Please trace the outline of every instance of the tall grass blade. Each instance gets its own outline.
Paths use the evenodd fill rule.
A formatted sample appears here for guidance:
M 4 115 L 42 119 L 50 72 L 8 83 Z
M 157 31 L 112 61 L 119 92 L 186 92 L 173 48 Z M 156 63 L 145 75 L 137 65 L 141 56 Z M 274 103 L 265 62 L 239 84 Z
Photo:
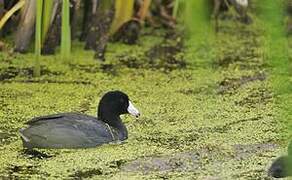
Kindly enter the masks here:
M 174 2 L 174 6 L 173 10 L 172 15 L 174 18 L 177 18 L 178 14 L 179 7 L 182 0 L 175 0 Z
M 62 19 L 61 36 L 61 56 L 63 60 L 69 60 L 71 51 L 71 37 L 70 20 L 70 4 L 69 0 L 63 0 L 62 9 Z
M 35 60 L 34 69 L 33 73 L 34 77 L 39 77 L 40 75 L 40 66 L 41 48 L 41 41 L 42 31 L 41 33 L 42 27 L 42 18 L 43 4 L 43 0 L 37 0 L 36 3 L 37 4 L 36 8 L 36 19 L 35 42 Z
M 46 36 L 47 33 L 51 23 L 52 19 L 52 14 L 54 2 L 54 0 L 44 0 L 43 4 L 42 21 L 42 44 L 44 43 Z

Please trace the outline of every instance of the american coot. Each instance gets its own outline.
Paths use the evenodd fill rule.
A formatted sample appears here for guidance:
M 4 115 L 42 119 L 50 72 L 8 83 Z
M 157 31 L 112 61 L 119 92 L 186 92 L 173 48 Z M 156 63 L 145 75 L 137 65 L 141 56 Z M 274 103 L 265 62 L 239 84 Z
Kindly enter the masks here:
M 137 117 L 141 114 L 139 112 L 129 100 L 128 96 L 124 93 L 120 91 L 110 91 L 103 96 L 98 105 L 98 118 L 95 117 L 77 113 L 63 113 L 39 117 L 34 118 L 26 123 L 29 127 L 20 129 L 20 133 L 24 147 L 31 149 L 32 148 L 83 148 L 94 147 L 98 145 L 115 141 L 122 141 L 128 138 L 128 133 L 126 128 L 119 116 L 128 113 Z
M 268 172 L 270 176 L 277 178 L 282 178 L 290 176 L 292 176 L 292 141 L 290 141 L 290 143 L 288 147 L 288 155 L 286 156 L 282 156 L 278 158 L 272 163 L 271 167 L 270 167 Z

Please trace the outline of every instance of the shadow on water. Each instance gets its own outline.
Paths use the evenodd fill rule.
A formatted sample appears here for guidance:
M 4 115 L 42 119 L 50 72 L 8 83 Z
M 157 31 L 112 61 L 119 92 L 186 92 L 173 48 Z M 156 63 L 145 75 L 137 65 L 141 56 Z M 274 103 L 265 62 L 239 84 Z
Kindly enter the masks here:
M 43 172 L 41 174 L 38 169 L 40 165 L 38 165 L 37 161 L 34 162 L 36 163 L 20 164 L 10 164 L 6 167 L 5 172 L 0 175 L 0 179 L 29 179 L 34 175 L 39 175 L 43 177 L 47 177 L 49 175 Z M 55 155 L 50 155 L 40 151 L 34 150 L 24 149 L 19 152 L 20 157 L 21 156 L 30 159 L 35 160 L 44 160 L 52 157 Z
M 102 168 L 89 168 L 91 169 L 78 170 L 73 173 L 74 174 L 69 175 L 70 178 L 77 179 L 91 178 L 95 176 L 104 175 L 108 173 L 106 172 L 104 172 Z M 111 169 L 119 169 L 127 162 L 124 160 L 116 160 L 109 163 L 108 166 Z
M 91 178 L 98 175 L 102 175 L 103 174 L 102 170 L 97 168 L 92 168 L 94 169 L 84 170 L 79 170 L 77 171 L 73 174 L 69 176 L 70 178 L 77 179 Z
M 24 156 L 28 157 L 30 159 L 47 159 L 55 156 L 53 155 L 51 155 L 34 149 L 25 149 L 23 150 L 22 150 L 21 154 Z
M 6 167 L 5 171 L 7 171 L 1 175 L 0 178 L 5 179 L 29 179 L 34 175 L 39 175 L 43 177 L 45 177 L 49 175 L 45 173 L 44 172 L 40 173 L 38 167 L 39 169 L 39 165 L 36 163 L 28 163 L 26 164 L 10 164 Z M 35 150 L 32 150 L 24 149 L 20 151 L 20 156 L 26 157 L 30 159 L 38 160 L 47 159 L 54 156 L 52 156 L 36 150 Z

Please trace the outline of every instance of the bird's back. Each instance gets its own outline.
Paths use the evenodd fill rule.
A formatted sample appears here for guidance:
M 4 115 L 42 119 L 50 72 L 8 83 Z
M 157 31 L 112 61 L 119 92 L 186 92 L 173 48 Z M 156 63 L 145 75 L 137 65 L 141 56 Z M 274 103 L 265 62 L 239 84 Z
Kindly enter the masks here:
M 110 142 L 115 140 L 117 136 L 115 130 L 111 128 L 105 123 L 101 121 L 97 120 L 97 118 L 90 116 L 77 113 L 64 113 L 53 115 L 38 117 L 31 120 L 27 123 L 29 127 L 19 130 L 25 147 L 30 148 L 83 148 L 94 147 L 98 145 Z

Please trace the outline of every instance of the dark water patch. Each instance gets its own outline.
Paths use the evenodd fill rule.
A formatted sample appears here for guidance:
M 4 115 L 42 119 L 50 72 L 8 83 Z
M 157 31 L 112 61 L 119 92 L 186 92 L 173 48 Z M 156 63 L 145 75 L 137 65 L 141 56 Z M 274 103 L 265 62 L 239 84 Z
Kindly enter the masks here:
M 116 160 L 109 163 L 109 167 L 111 168 L 115 168 L 120 169 L 126 162 L 127 161 L 120 159 L 122 160 Z
M 221 132 L 221 133 L 225 132 L 224 133 L 231 129 L 233 126 L 244 123 L 249 122 L 257 121 L 263 118 L 261 117 L 256 117 L 252 118 L 242 119 L 240 120 L 228 123 L 222 126 L 216 127 L 213 129 L 217 132 Z
M 147 29 L 143 29 L 143 32 L 142 30 L 140 34 L 141 38 L 142 36 L 161 37 L 165 36 L 165 34 L 169 31 L 161 31 L 161 29 L 155 28 L 151 28 Z
M 38 166 L 30 165 L 16 165 L 12 164 L 8 166 L 6 170 L 7 172 L 5 173 L 1 176 L 0 177 L 4 179 L 30 179 L 32 175 L 40 174 L 39 173 Z M 46 177 L 45 173 L 44 175 L 43 173 L 44 177 Z
M 128 162 L 121 166 L 121 171 L 132 172 L 141 172 L 146 174 L 148 173 L 157 171 L 162 172 L 182 172 L 180 171 L 186 172 L 191 171 L 189 172 L 194 172 L 202 167 L 203 162 L 211 165 L 213 164 L 222 163 L 226 161 L 237 159 L 238 160 L 243 160 L 256 154 L 258 155 L 267 151 L 271 151 L 277 147 L 273 144 L 267 143 L 260 143 L 256 144 L 251 144 L 245 145 L 237 144 L 233 146 L 234 150 L 234 154 L 232 155 L 229 153 L 223 153 L 219 150 L 213 147 L 208 147 L 201 149 L 196 152 L 185 152 L 162 156 L 157 156 L 141 158 Z M 252 172 L 245 172 L 237 177 L 246 177 Z M 219 160 L 218 157 L 222 157 L 223 155 L 224 159 Z M 260 170 L 261 173 L 264 170 Z
M 64 75 L 65 73 L 63 72 L 52 70 L 48 68 L 45 66 L 41 66 L 41 75 L 56 76 Z M 33 68 L 29 68 L 29 75 L 31 75 L 32 77 L 33 73 Z
M 198 94 L 203 91 L 199 90 L 200 89 L 184 89 L 182 90 L 176 91 L 178 92 L 185 95 L 193 95 Z
M 78 170 L 73 174 L 69 176 L 70 178 L 77 179 L 91 178 L 95 176 L 101 175 L 103 174 L 102 169 L 96 168 L 91 168 L 93 169 L 83 170 Z
M 124 54 L 125 55 L 121 55 L 117 56 L 117 58 L 122 65 L 127 67 L 130 68 L 138 69 L 141 68 L 147 68 L 147 65 L 145 65 L 145 58 L 143 57 L 137 57 L 136 55 Z
M 258 89 L 252 89 L 249 95 L 245 97 L 240 100 L 235 102 L 236 105 L 243 106 L 247 106 L 252 108 L 256 107 L 256 105 L 260 104 L 264 104 L 264 105 L 270 102 L 272 102 L 273 95 L 271 91 L 265 88 L 262 88 Z
M 12 79 L 18 76 L 22 77 L 26 77 L 30 78 L 33 77 L 33 67 L 22 67 L 24 68 L 10 66 L 5 68 L 0 68 L 0 81 L 3 81 Z M 53 76 L 63 75 L 64 73 L 56 71 L 49 70 L 47 67 L 43 66 L 41 66 L 41 75 L 46 75 L 50 76 L 55 75 Z
M 48 154 L 44 152 L 43 152 L 33 149 L 25 149 L 21 151 L 21 154 L 24 156 L 28 157 L 30 159 L 47 159 L 55 156 L 53 155 Z
M 255 54 L 252 53 L 243 55 L 241 52 L 241 54 L 229 53 L 226 52 L 223 57 L 221 57 L 215 61 L 215 67 L 221 67 L 226 68 L 233 64 L 241 64 L 239 65 L 243 67 L 247 66 L 253 68 L 255 67 L 253 66 L 259 66 L 257 65 L 261 63 L 260 60 L 259 55 Z
M 100 71 L 100 69 L 96 63 L 96 65 L 92 64 L 88 65 L 89 64 L 69 64 L 69 67 L 73 70 L 77 70 L 82 72 L 91 73 L 96 73 Z
M 197 130 L 198 133 L 226 133 L 235 126 L 239 124 L 245 123 L 247 122 L 251 122 L 260 120 L 263 117 L 253 117 L 255 118 L 251 118 L 243 119 L 231 122 L 220 126 L 212 127 L 202 127 Z
M 198 153 L 188 152 L 183 152 L 185 153 L 180 153 L 176 154 L 157 157 L 151 157 L 141 158 L 125 164 L 121 168 L 122 171 L 131 172 L 140 172 L 147 173 L 155 171 L 185 171 L 183 172 L 196 170 L 200 165 L 200 156 Z
M 194 172 L 201 169 L 203 164 L 207 164 L 214 165 L 223 163 L 232 160 L 240 161 L 253 156 L 254 155 L 259 155 L 266 152 L 274 150 L 276 147 L 276 145 L 272 143 L 259 143 L 255 144 L 247 144 L 243 145 L 241 144 L 237 144 L 233 145 L 234 153 L 226 153 L 218 147 L 214 146 L 207 146 L 203 148 L 199 149 L 195 151 L 183 152 L 169 155 L 159 156 L 154 156 L 139 158 L 135 160 L 126 163 L 121 166 L 121 171 L 132 172 L 141 172 L 146 174 L 148 173 L 157 171 L 162 172 L 182 172 Z M 245 177 L 251 172 L 246 172 L 239 177 Z
M 154 176 L 153 179 L 156 179 L 167 180 L 171 179 L 172 176 L 166 173 L 164 174 L 159 174 Z
M 177 42 L 181 42 L 183 37 L 184 37 L 184 35 L 182 31 L 178 31 L 177 29 L 170 29 L 167 31 L 166 32 L 164 36 L 164 39 L 167 40 L 171 40 Z
M 219 88 L 217 89 L 217 93 L 220 94 L 231 94 L 239 88 L 244 85 L 251 82 L 258 81 L 263 81 L 267 78 L 266 77 L 265 73 L 260 73 L 256 73 L 256 74 L 252 76 L 243 76 L 239 78 L 226 78 L 219 82 Z
M 244 41 L 238 40 L 240 44 L 233 44 L 235 45 L 228 48 L 220 49 L 220 55 L 218 55 L 214 63 L 216 68 L 217 67 L 221 67 L 226 68 L 233 64 L 238 63 L 245 65 L 249 64 L 251 66 L 261 63 L 261 55 L 255 45 L 259 43 L 257 40 L 251 39 L 248 41 Z
M 9 68 L 1 69 L 0 70 L 0 81 L 7 80 L 5 79 L 10 79 L 14 78 L 18 75 L 19 71 L 14 67 L 7 67 Z
M 193 88 L 192 90 L 192 88 L 182 89 L 175 92 L 177 92 L 185 95 L 189 95 L 204 94 L 209 94 L 213 92 L 210 92 L 211 88 L 210 86 L 206 86 L 206 87 Z
M 171 31 L 161 34 L 164 38 L 162 42 L 153 46 L 147 51 L 128 51 L 122 54 L 118 54 L 115 59 L 118 59 L 118 63 L 108 67 L 111 69 L 121 66 L 134 69 L 148 69 L 161 71 L 166 73 L 173 70 L 178 69 L 182 69 L 186 68 L 187 64 L 184 59 L 184 55 L 182 51 L 183 50 L 182 35 L 179 33 L 175 33 L 174 31 L 170 30 Z
M 138 40 L 141 29 L 141 25 L 139 21 L 135 20 L 130 20 L 122 25 L 113 36 L 112 39 L 114 41 L 120 41 L 124 43 L 132 45 L 132 44 L 136 44 Z
M 102 63 L 100 66 L 101 69 L 103 73 L 105 73 L 109 75 L 115 76 L 119 74 L 117 72 L 117 68 L 114 64 L 106 63 Z
M 178 56 L 182 49 L 182 45 L 178 44 L 173 45 L 169 44 L 158 44 L 160 45 L 156 45 L 146 52 L 146 55 L 148 58 L 149 63 L 151 68 L 155 69 L 159 69 L 163 68 L 170 71 L 176 69 L 182 69 L 186 68 L 187 64 L 183 57 L 184 56 Z
M 183 48 L 181 43 L 175 43 L 167 41 L 165 41 L 165 42 L 161 44 L 155 45 L 149 50 L 144 53 L 142 51 L 142 54 L 132 53 L 127 52 L 127 54 L 124 54 L 117 56 L 117 58 L 122 66 L 125 66 L 129 68 L 140 69 L 147 69 L 158 70 L 164 72 L 169 72 L 173 70 L 180 69 L 185 69 L 187 65 L 182 52 L 182 48 Z
M 95 86 L 95 84 L 93 84 L 89 81 L 77 80 L 67 80 L 69 81 L 63 80 L 65 81 L 61 80 L 44 79 L 16 79 L 14 80 L 5 80 L 2 82 L 7 83 L 11 83 L 15 82 L 22 83 L 38 83 L 43 84 L 43 83 L 45 84 L 49 83 L 56 84 L 54 83 L 59 84 L 75 84 L 86 85 L 90 85 Z
M 247 144 L 241 145 L 243 144 L 237 144 L 233 145 L 233 146 L 235 157 L 233 157 L 239 160 L 243 160 L 255 154 L 258 154 L 263 153 L 269 151 L 271 151 L 277 148 L 277 145 L 273 143 L 259 143 L 255 144 Z

